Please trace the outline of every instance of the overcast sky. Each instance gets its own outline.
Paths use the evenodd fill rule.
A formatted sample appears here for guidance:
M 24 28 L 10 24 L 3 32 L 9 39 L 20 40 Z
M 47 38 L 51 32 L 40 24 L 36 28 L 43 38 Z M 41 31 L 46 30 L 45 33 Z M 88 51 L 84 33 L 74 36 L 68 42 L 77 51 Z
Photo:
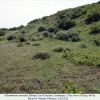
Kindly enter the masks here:
M 6 28 L 17 27 L 21 25 L 28 25 L 26 24 L 34 19 L 39 18 L 40 18 L 44 16 L 48 16 L 57 12 L 58 11 L 69 8 L 71 8 L 79 6 L 86 4 L 89 4 L 100 1 L 98 0 L 0 0 L 0 28 Z

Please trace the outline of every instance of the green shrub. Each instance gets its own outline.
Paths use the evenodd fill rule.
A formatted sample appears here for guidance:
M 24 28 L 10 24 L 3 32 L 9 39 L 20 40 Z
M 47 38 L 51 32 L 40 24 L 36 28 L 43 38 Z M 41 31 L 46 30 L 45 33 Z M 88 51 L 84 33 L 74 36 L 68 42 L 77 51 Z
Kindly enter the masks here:
M 23 30 L 22 29 L 21 33 L 24 34 L 27 32 Z
M 65 92 L 68 94 L 82 94 L 82 90 L 81 92 L 72 82 L 68 82 L 68 83 L 65 87 Z
M 84 65 L 91 66 L 99 66 L 100 68 L 100 53 L 94 52 L 80 53 L 68 52 L 64 52 L 64 55 L 63 56 L 68 59 L 72 62 L 76 64 Z
M 19 34 L 17 38 L 18 41 L 21 42 L 26 42 L 27 41 L 26 37 L 22 34 Z
M 65 19 L 61 20 L 58 24 L 58 28 L 60 28 L 66 30 L 67 30 L 76 25 L 74 21 L 69 20 Z
M 9 35 L 7 38 L 8 42 L 9 41 L 17 38 L 13 35 Z
M 1 30 L 0 31 L 0 36 L 4 36 L 5 35 L 5 31 Z
M 38 41 L 39 39 L 39 41 L 44 39 L 44 37 L 43 36 L 39 36 L 37 39 Z
M 20 37 L 19 40 L 21 42 L 26 42 L 26 41 L 25 37 Z
M 43 34 L 43 36 L 48 37 L 48 32 L 46 30 Z
M 94 37 L 92 41 L 93 41 L 93 42 L 96 46 L 100 46 L 100 37 Z
M 94 11 L 96 10 L 93 11 L 88 14 L 86 19 L 85 20 L 86 23 L 89 24 L 93 22 L 96 22 L 100 20 L 100 12 L 98 11 Z
M 49 53 L 45 52 L 40 52 L 36 54 L 33 56 L 33 59 L 40 59 L 45 60 L 49 58 L 50 58 L 50 57 Z
M 68 41 L 76 42 L 80 40 L 79 37 L 79 36 L 78 32 L 76 32 L 72 30 L 67 30 L 69 31 L 60 31 L 56 34 L 57 38 L 58 39 Z
M 46 30 L 51 33 L 54 32 L 55 32 L 55 28 L 54 27 L 50 27 Z
M 100 33 L 100 23 L 93 23 L 90 27 L 90 32 L 88 33 L 92 34 L 96 34 Z
M 58 47 L 52 50 L 55 52 L 62 52 L 64 48 L 62 47 Z
M 46 28 L 44 26 L 40 26 L 38 29 L 38 32 L 46 31 Z
M 31 41 L 37 41 L 39 39 L 35 36 L 34 35 L 31 39 Z
M 48 36 L 51 40 L 52 39 L 54 34 L 50 33 L 49 32 Z

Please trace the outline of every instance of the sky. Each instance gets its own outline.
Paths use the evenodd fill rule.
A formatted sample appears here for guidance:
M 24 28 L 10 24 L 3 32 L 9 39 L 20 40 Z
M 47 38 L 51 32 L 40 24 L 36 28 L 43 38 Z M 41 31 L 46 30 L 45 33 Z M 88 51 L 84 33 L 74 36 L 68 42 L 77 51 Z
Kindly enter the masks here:
M 42 18 L 44 16 L 48 16 L 57 12 L 58 11 L 64 10 L 65 9 L 72 8 L 83 5 L 88 4 L 94 3 L 100 1 L 98 0 L 0 0 L 0 28 L 8 28 L 17 27 L 21 25 L 27 25 L 27 23 L 33 20 L 38 18 Z

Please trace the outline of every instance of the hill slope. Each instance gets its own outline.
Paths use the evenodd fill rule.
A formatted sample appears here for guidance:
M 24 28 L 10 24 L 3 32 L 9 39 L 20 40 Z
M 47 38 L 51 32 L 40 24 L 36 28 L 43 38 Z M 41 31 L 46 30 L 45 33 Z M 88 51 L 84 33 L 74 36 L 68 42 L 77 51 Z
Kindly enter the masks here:
M 46 16 L 42 18 L 31 21 L 26 25 L 28 26 L 21 26 L 8 29 L 1 29 L 0 32 L 0 79 L 1 77 L 0 86 L 0 93 L 83 93 L 81 92 L 88 93 L 100 93 L 100 83 L 99 85 L 100 79 L 100 2 L 97 2 L 97 3 L 86 5 L 71 9 L 72 8 L 61 11 L 57 12 L 57 13 L 50 16 Z M 75 89 L 74 90 L 70 85 L 71 81 Z M 69 86 L 73 89 L 68 90 L 67 86 Z

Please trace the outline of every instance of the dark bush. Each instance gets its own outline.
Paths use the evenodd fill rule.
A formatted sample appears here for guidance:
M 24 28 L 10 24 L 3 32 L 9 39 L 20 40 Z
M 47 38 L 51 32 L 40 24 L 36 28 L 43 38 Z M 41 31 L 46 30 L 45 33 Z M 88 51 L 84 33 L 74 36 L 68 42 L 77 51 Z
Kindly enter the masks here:
M 100 46 L 100 37 L 94 37 L 93 39 L 93 43 L 97 46 Z
M 13 35 L 9 35 L 7 39 L 9 41 L 17 38 Z
M 33 56 L 33 59 L 40 59 L 45 60 L 49 58 L 50 58 L 50 57 L 49 53 L 45 52 L 40 52 L 36 54 Z
M 23 30 L 23 31 L 20 32 L 23 34 L 27 33 Z
M 14 31 L 17 30 L 17 27 L 12 27 L 14 28 L 9 28 L 10 31 Z
M 52 50 L 55 52 L 62 52 L 64 48 L 62 47 L 58 47 Z
M 98 23 L 93 23 L 90 27 L 90 32 L 88 33 L 92 34 L 96 34 L 100 33 L 100 24 Z
M 51 33 L 54 32 L 55 32 L 55 28 L 54 27 L 50 27 L 46 30 Z
M 43 34 L 44 37 L 48 37 L 48 32 L 46 30 Z
M 93 22 L 96 22 L 100 20 L 100 13 L 98 11 L 94 11 L 88 14 L 86 19 L 85 20 L 86 23 L 89 24 Z
M 4 36 L 5 35 L 5 31 L 1 30 L 0 31 L 0 36 Z
M 35 46 L 39 46 L 41 44 L 39 43 L 36 43 L 31 45 Z
M 69 20 L 65 19 L 61 20 L 58 24 L 58 28 L 60 28 L 66 30 L 67 30 L 76 25 L 74 21 Z
M 26 39 L 24 35 L 19 35 L 18 38 L 19 42 L 26 42 Z
M 57 39 L 68 41 L 76 42 L 80 40 L 79 37 L 79 36 L 78 32 L 76 32 L 72 30 L 67 30 L 69 31 L 60 31 L 55 35 L 57 35 Z
M 38 29 L 38 32 L 46 31 L 46 28 L 44 26 L 40 26 Z

